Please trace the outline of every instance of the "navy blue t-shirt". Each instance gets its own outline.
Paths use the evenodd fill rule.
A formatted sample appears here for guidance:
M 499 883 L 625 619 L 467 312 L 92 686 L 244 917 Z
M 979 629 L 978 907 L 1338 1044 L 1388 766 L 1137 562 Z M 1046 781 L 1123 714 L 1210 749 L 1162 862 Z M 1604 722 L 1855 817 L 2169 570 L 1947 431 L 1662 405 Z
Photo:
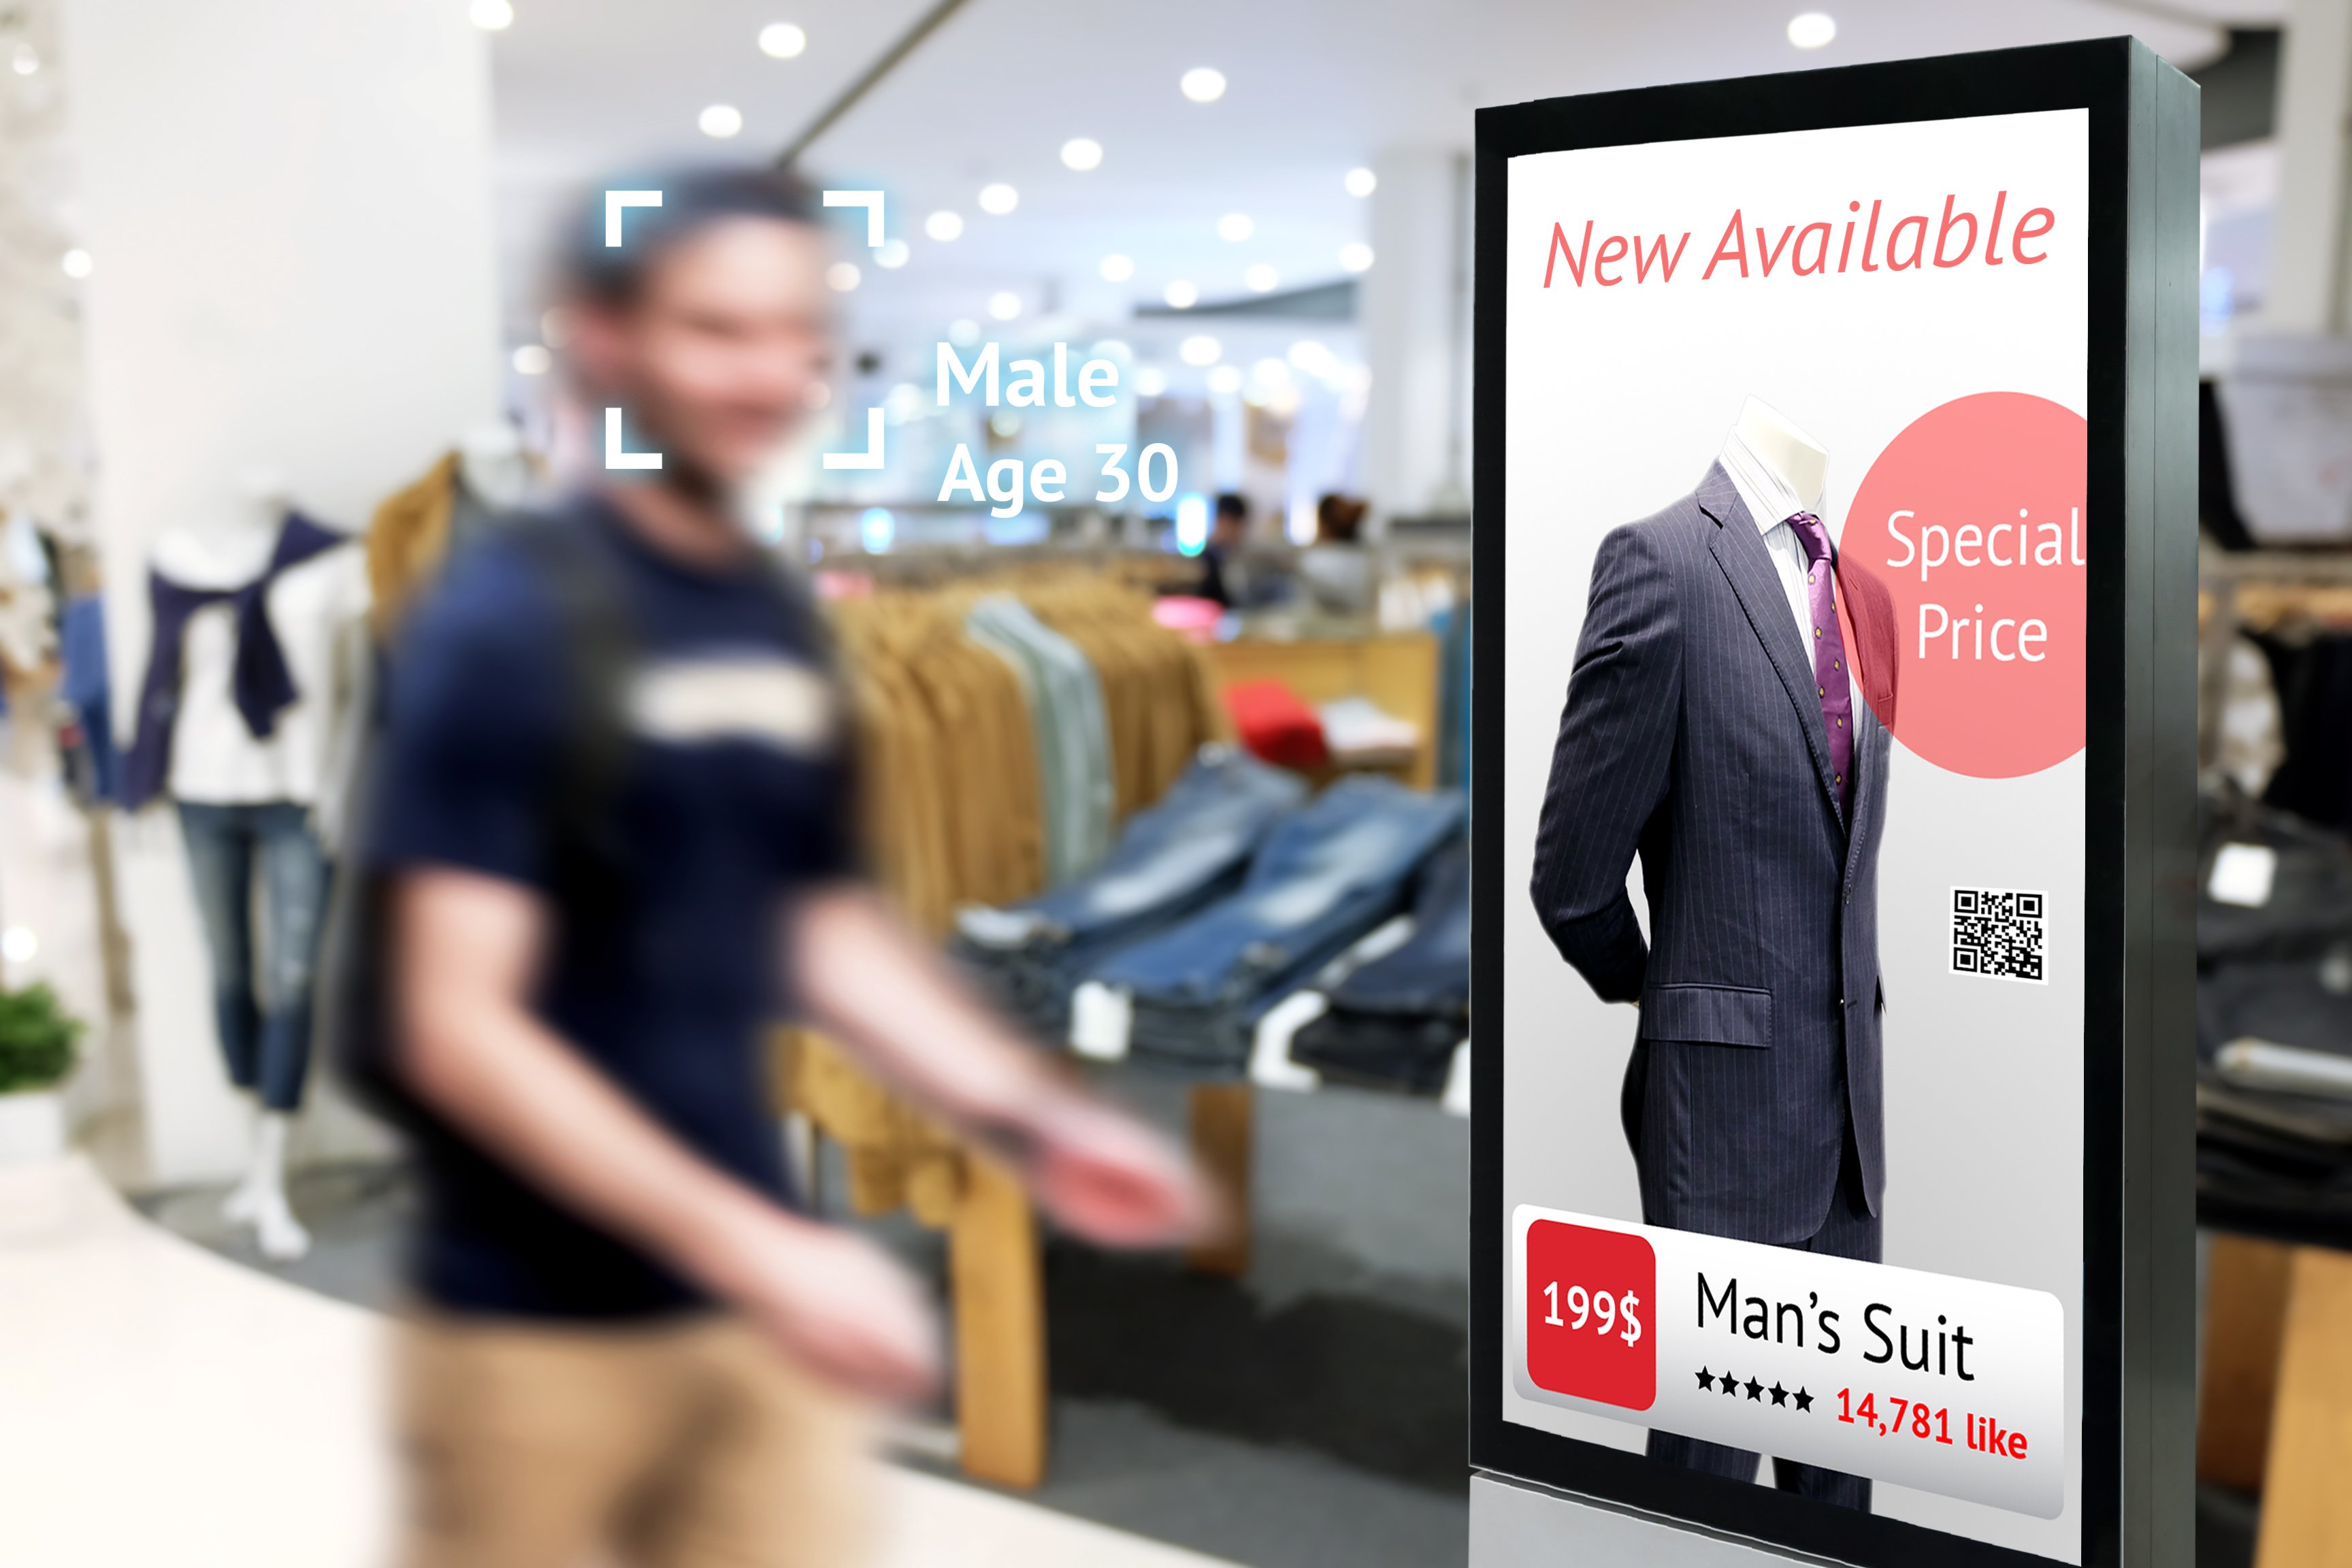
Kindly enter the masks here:
M 609 793 L 611 872 L 592 901 L 550 867 L 556 772 L 581 754 L 576 639 L 542 565 L 511 538 L 492 537 L 462 555 L 406 626 L 392 662 L 389 716 L 372 827 L 372 865 L 379 871 L 444 866 L 534 888 L 551 900 L 552 942 L 536 1011 L 644 1110 L 709 1161 L 782 1199 L 789 1195 L 765 1066 L 762 1029 L 782 1013 L 780 919 L 794 894 L 852 871 L 844 710 L 807 600 L 783 592 L 763 562 L 716 572 L 678 563 L 637 539 L 606 501 L 584 497 L 566 505 L 561 525 L 592 531 L 627 613 L 633 657 L 621 693 L 630 739 Z M 692 1287 L 631 1247 L 582 1221 L 493 1158 L 454 1136 L 421 1140 L 427 1195 L 415 1282 L 428 1301 L 452 1311 L 553 1317 L 635 1317 L 701 1302 Z

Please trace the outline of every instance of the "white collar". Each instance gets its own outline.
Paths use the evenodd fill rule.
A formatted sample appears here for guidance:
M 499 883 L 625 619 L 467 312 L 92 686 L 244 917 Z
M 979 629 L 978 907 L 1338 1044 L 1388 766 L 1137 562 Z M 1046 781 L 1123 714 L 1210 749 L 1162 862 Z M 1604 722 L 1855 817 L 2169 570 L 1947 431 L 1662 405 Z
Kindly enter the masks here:
M 1767 533 L 1797 512 L 1814 510 L 1768 464 L 1756 455 L 1735 428 L 1727 437 L 1719 459 L 1760 533 Z

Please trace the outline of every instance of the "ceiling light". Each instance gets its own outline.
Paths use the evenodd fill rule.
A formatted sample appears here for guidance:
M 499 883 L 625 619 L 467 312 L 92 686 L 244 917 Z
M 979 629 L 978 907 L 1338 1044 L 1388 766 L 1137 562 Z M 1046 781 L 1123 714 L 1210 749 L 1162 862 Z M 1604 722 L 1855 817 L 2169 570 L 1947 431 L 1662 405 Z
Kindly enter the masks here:
M 730 104 L 719 103 L 707 106 L 698 117 L 698 126 L 704 135 L 716 139 L 729 139 L 739 133 L 744 124 L 740 110 Z
M 764 54 L 776 58 L 793 58 L 802 55 L 807 45 L 807 37 L 803 29 L 791 23 L 778 22 L 763 26 L 758 37 L 759 47 Z
M 1230 213 L 1218 219 L 1216 230 L 1221 238 L 1230 243 L 1240 243 L 1248 240 L 1255 232 L 1254 221 L 1244 214 Z
M 516 347 L 511 357 L 512 369 L 520 375 L 534 377 L 544 374 L 551 368 L 552 356 L 544 345 L 530 343 Z
M 1265 293 L 1273 291 L 1280 282 L 1278 270 L 1269 264 L 1260 263 L 1249 267 L 1243 275 L 1245 285 L 1252 292 Z
M 1167 284 L 1163 296 L 1166 303 L 1170 308 L 1181 310 L 1192 308 L 1198 300 L 1199 291 L 1195 286 L 1189 281 L 1179 279 Z
M 76 247 L 65 252 L 60 259 L 61 268 L 67 277 L 77 279 L 88 278 L 93 269 L 93 258 L 89 251 Z
M 1078 172 L 1089 172 L 1100 166 L 1104 154 L 1100 143 L 1089 138 L 1076 137 L 1065 142 L 1060 151 L 1061 161 L 1069 169 Z
M 1207 379 L 1209 389 L 1214 394 L 1229 395 L 1240 389 L 1243 383 L 1243 374 L 1237 366 L 1219 365 L 1211 372 Z
M 1819 48 L 1831 43 L 1836 36 L 1836 23 L 1832 17 L 1822 12 L 1806 12 L 1794 16 L 1788 25 L 1787 36 L 1790 44 L 1803 49 Z
M 1223 73 L 1212 68 L 1199 67 L 1185 72 L 1180 81 L 1180 87 L 1185 97 L 1197 103 L 1209 103 L 1220 99 L 1226 89 L 1226 79 Z
M 1019 198 L 1016 189 L 1008 184 L 995 183 L 983 187 L 977 195 L 978 204 L 983 211 L 993 216 L 1007 216 L 1016 209 Z
M 510 0 L 472 0 L 468 14 L 470 21 L 478 28 L 488 31 L 503 31 L 511 26 L 516 16 Z
M 1373 248 L 1366 244 L 1357 242 L 1344 246 L 1339 252 L 1339 260 L 1344 269 L 1352 273 L 1361 273 L 1370 268 L 1374 261 Z
M 1010 321 L 1021 314 L 1022 301 L 1016 292 L 1003 290 L 992 294 L 987 303 L 988 313 L 994 319 L 1001 321 Z
M 13 963 L 27 963 L 38 954 L 39 945 L 37 934 L 28 927 L 15 924 L 0 933 L 0 957 Z
M 1098 273 L 1103 279 L 1112 282 L 1126 282 L 1133 277 L 1136 266 L 1131 257 L 1119 253 L 1111 253 L 1104 257 L 1098 264 Z
M 957 212 L 944 209 L 931 213 L 925 221 L 924 229 L 929 237 L 937 242 L 950 242 L 960 237 L 964 230 L 964 221 Z
M 1291 345 L 1287 353 L 1288 363 L 1307 374 L 1323 375 L 1334 363 L 1331 352 L 1324 345 L 1315 340 L 1303 340 Z
M 1348 171 L 1343 179 L 1344 187 L 1349 195 L 1360 198 L 1370 196 L 1377 188 L 1377 176 L 1370 168 L 1359 166 Z
M 1281 358 L 1265 357 L 1255 362 L 1250 370 L 1253 380 L 1271 386 L 1287 384 L 1289 381 L 1289 367 Z
M 1203 334 L 1185 338 L 1180 346 L 1179 356 L 1186 364 L 1197 367 L 1214 364 L 1222 356 L 1222 346 L 1215 337 Z
M 40 68 L 40 59 L 34 47 L 29 42 L 19 42 L 14 47 L 12 54 L 12 68 L 17 75 L 34 75 Z
M 891 238 L 876 250 L 874 259 L 877 265 L 887 269 L 895 269 L 905 267 L 910 258 L 910 250 L 904 239 Z
M 826 281 L 829 287 L 837 292 L 846 292 L 856 289 L 862 280 L 861 269 L 854 263 L 844 260 L 833 263 L 826 270 Z
M 1166 373 L 1156 365 L 1144 365 L 1135 373 L 1134 383 L 1138 394 L 1142 396 L 1158 397 L 1167 391 L 1168 380 Z

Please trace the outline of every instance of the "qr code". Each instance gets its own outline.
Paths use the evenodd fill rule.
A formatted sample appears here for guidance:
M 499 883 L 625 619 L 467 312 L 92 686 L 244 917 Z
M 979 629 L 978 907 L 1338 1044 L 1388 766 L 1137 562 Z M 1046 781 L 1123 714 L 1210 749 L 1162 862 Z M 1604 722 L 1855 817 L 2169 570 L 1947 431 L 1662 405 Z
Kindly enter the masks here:
M 1952 889 L 1951 972 L 2041 984 L 2046 983 L 2044 964 L 2046 894 L 2038 891 L 1969 889 Z

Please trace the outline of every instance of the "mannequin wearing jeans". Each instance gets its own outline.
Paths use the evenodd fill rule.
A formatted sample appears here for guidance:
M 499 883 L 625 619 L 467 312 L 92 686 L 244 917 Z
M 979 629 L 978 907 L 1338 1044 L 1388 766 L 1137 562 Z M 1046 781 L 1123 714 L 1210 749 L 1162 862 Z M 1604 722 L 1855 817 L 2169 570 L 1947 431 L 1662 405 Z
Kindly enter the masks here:
M 156 637 L 139 712 L 139 731 L 124 769 L 127 805 L 167 792 L 176 804 L 213 977 L 214 1021 L 231 1082 L 255 1097 L 259 1111 L 250 1166 L 224 1207 L 228 1221 L 254 1226 L 263 1254 L 280 1261 L 303 1255 L 310 1242 L 286 1195 L 284 1174 L 289 1118 L 299 1108 L 310 1047 L 312 984 L 340 804 L 363 702 L 367 585 L 362 552 L 345 538 L 289 511 L 280 479 L 257 472 L 241 480 L 242 504 L 208 526 L 174 529 L 155 542 L 151 586 Z

